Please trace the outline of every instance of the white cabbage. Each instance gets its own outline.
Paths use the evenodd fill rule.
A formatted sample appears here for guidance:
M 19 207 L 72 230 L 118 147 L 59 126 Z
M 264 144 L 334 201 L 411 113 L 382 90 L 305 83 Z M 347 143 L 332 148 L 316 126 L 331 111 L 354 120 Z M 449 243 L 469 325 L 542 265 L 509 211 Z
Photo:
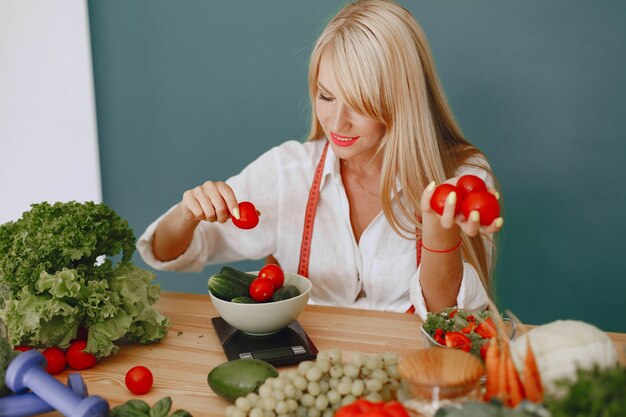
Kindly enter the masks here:
M 517 368 L 522 369 L 527 347 L 526 339 L 530 337 L 530 343 L 535 355 L 545 392 L 559 397 L 564 393 L 555 386 L 555 381 L 562 379 L 575 380 L 577 369 L 590 369 L 597 364 L 602 370 L 617 365 L 618 355 L 615 346 L 608 335 L 593 325 L 581 321 L 569 320 L 558 320 L 553 322 L 533 328 L 528 334 L 517 338 L 512 345 L 513 358 Z

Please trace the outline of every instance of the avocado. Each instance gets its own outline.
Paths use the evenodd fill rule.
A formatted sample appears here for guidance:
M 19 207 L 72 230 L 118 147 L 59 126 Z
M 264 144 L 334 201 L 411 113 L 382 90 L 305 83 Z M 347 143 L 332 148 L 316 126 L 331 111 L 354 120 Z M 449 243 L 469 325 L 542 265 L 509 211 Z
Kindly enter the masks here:
M 270 377 L 278 377 L 278 370 L 270 364 L 264 361 L 256 359 L 236 359 L 219 365 L 212 369 L 208 375 L 208 384 L 213 391 L 219 396 L 230 402 L 234 402 L 239 397 L 244 396 L 252 392 L 256 392 L 266 379 Z

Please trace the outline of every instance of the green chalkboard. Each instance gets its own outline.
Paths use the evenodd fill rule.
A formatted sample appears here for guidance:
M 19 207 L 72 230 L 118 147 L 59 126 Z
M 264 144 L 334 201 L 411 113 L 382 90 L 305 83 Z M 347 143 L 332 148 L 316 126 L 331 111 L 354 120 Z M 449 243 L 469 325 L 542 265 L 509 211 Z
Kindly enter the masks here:
M 559 318 L 582 319 L 614 332 L 626 330 L 626 200 L 626 1 L 570 1 L 435 0 L 402 2 L 421 23 L 429 39 L 444 87 L 456 116 L 467 137 L 487 153 L 502 187 L 506 214 L 496 277 L 499 306 L 511 309 L 525 322 L 540 324 Z M 111 0 L 89 2 L 104 201 L 129 221 L 137 235 L 162 212 L 181 199 L 182 192 L 208 179 L 227 179 L 268 148 L 289 139 L 302 139 L 308 131 L 307 60 L 314 41 L 324 24 L 343 4 L 335 1 L 253 0 L 215 1 Z M 206 278 L 218 267 L 209 267 L 201 274 L 156 273 L 163 289 L 206 293 Z M 255 268 L 259 261 L 237 264 L 243 268 Z

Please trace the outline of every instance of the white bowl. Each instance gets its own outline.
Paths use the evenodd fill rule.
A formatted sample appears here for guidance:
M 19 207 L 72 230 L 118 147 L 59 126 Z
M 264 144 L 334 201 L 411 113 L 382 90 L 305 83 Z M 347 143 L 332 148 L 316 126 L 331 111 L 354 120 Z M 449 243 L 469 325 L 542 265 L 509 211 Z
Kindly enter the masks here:
M 299 291 L 301 295 L 288 299 L 274 302 L 254 303 L 234 303 L 220 299 L 209 293 L 213 305 L 224 321 L 243 332 L 252 335 L 259 336 L 275 333 L 287 326 L 297 319 L 308 302 L 310 290 L 312 286 L 310 280 L 297 274 L 285 272 L 285 278 L 284 285 L 294 285 Z M 250 272 L 250 274 L 257 275 L 258 271 Z

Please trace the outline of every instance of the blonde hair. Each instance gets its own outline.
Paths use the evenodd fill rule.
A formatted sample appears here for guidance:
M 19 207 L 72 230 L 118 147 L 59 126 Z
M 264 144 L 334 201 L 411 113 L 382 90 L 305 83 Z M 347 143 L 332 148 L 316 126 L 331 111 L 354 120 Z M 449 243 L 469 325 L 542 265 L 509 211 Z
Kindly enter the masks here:
M 430 181 L 434 180 L 440 183 L 454 175 L 458 167 L 473 156 L 481 156 L 481 152 L 464 138 L 453 116 L 436 73 L 433 59 L 425 35 L 413 16 L 399 4 L 385 0 L 360 0 L 346 6 L 329 22 L 318 39 L 311 55 L 308 76 L 312 115 L 309 140 L 323 139 L 325 135 L 316 115 L 317 81 L 320 60 L 324 54 L 332 59 L 339 98 L 356 111 L 380 122 L 385 126 L 385 133 L 378 151 L 383 156 L 380 193 L 383 212 L 391 226 L 398 234 L 411 239 L 421 235 L 420 202 L 423 191 Z M 491 291 L 490 278 L 493 264 L 481 236 L 470 238 L 463 234 L 462 251 L 464 258 L 476 268 L 487 291 Z M 408 219 L 408 224 L 393 210 L 392 199 L 398 197 L 397 178 L 401 182 L 403 197 L 397 199 L 403 219 Z M 489 172 L 489 166 L 480 166 Z

